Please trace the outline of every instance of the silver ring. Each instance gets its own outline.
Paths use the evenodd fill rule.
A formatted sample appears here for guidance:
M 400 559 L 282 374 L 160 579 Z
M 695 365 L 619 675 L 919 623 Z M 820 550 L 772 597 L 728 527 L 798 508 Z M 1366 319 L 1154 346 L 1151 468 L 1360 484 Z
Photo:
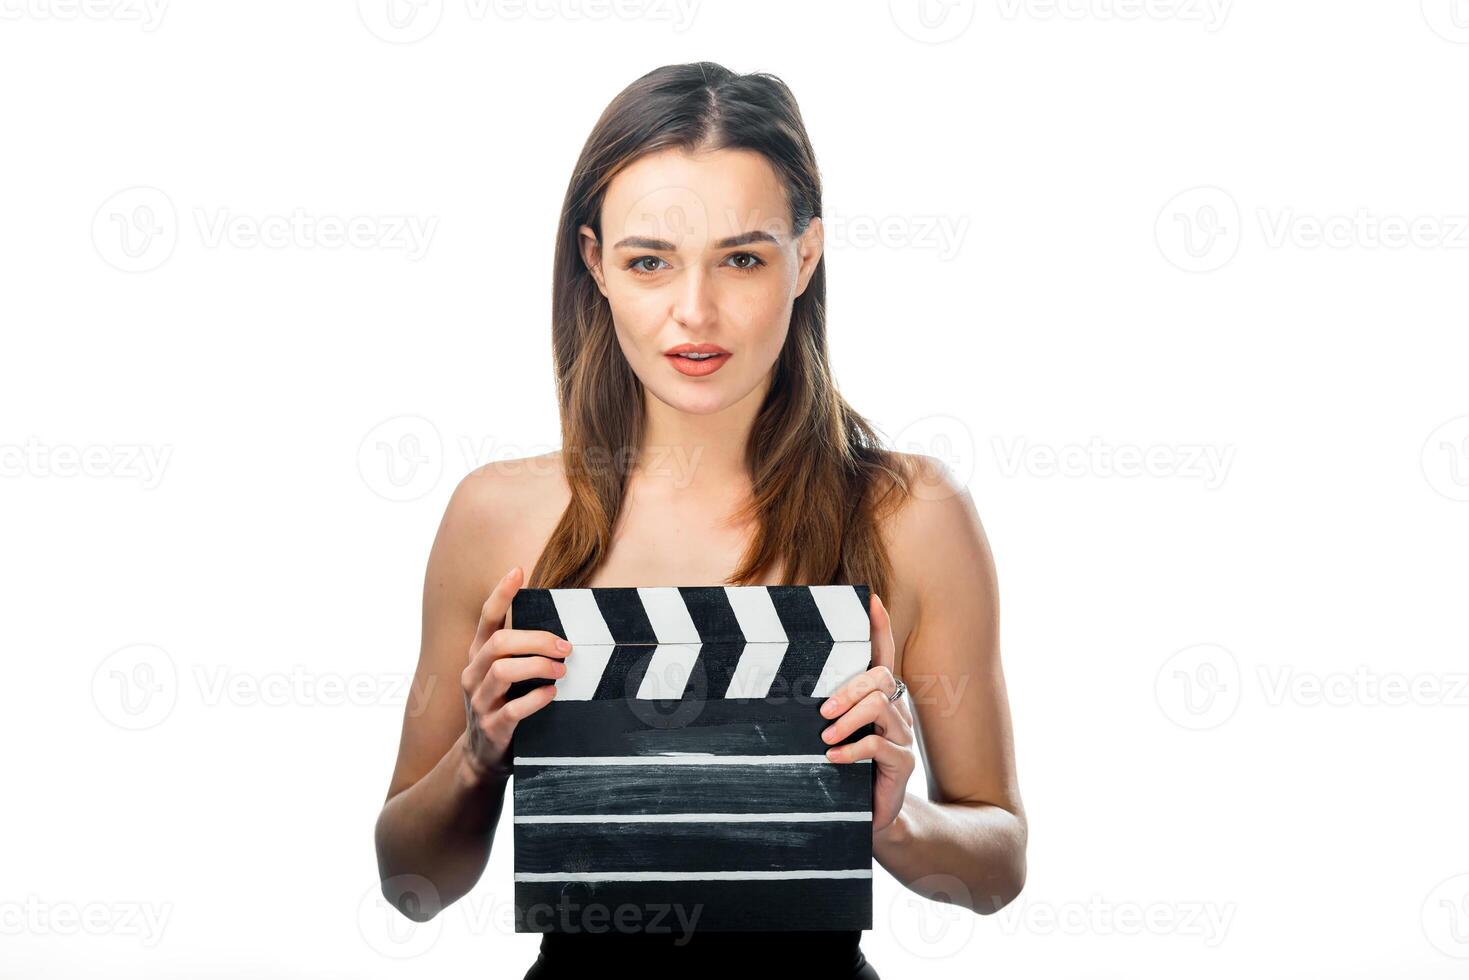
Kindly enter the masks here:
M 888 697 L 888 702 L 893 703 L 900 699 L 906 691 L 906 683 L 899 677 L 894 693 Z

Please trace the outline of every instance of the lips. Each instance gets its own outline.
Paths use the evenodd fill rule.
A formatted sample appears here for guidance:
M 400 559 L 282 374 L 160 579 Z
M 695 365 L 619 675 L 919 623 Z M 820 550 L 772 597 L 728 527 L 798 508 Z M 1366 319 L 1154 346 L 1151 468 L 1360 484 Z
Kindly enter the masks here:
M 665 351 L 665 356 L 680 373 L 692 377 L 700 377 L 707 376 L 715 372 L 729 360 L 732 354 L 718 345 L 707 343 L 694 344 L 684 343 Z M 682 356 L 687 354 L 695 357 Z

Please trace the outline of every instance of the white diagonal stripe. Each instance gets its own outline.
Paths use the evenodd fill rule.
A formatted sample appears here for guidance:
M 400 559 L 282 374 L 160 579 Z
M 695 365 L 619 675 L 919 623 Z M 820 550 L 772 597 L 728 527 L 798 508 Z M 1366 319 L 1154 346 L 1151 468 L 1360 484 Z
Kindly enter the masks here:
M 746 642 L 787 642 L 788 637 L 782 625 L 768 590 L 765 586 L 726 586 L 725 591 Z
M 767 588 L 763 586 L 725 586 L 725 592 L 746 642 L 732 675 L 726 698 L 765 698 L 778 671 L 788 646 L 787 637 Z
M 565 632 L 565 638 L 573 644 L 612 645 L 614 641 L 608 626 L 597 605 L 591 589 L 549 589 L 550 593 Z
M 576 645 L 574 641 L 573 651 L 564 658 L 566 673 L 555 682 L 557 690 L 552 702 L 591 700 L 596 692 L 614 650 L 611 645 Z
M 741 654 L 731 677 L 729 686 L 725 698 L 765 698 L 783 660 L 788 644 L 784 642 L 747 644 Z
M 692 619 L 682 595 L 676 587 L 640 587 L 637 591 L 659 643 L 698 644 L 702 640 Z
M 856 641 L 841 641 L 835 643 L 811 692 L 812 697 L 823 698 L 831 696 L 847 681 L 868 669 L 871 657 L 869 640 Z
M 870 619 L 855 589 L 849 585 L 809 586 L 809 591 L 833 640 L 840 641 L 870 640 L 871 631 Z
M 514 823 L 554 824 L 561 823 L 660 823 L 667 822 L 712 823 L 795 822 L 871 822 L 873 811 L 831 811 L 825 812 L 692 813 L 598 814 L 514 815 Z
M 678 699 L 682 697 L 700 650 L 700 644 L 659 644 L 654 651 L 635 697 L 639 699 Z

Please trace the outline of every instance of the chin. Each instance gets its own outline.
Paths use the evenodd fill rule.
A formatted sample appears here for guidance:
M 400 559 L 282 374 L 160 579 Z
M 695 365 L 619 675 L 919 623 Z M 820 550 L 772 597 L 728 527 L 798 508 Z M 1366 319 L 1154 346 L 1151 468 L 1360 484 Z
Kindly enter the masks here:
M 660 401 L 678 411 L 693 415 L 706 415 L 718 413 L 739 401 L 740 397 L 726 385 L 691 379 L 682 383 L 675 381 L 670 384 L 662 384 L 656 388 L 648 387 L 649 392 Z

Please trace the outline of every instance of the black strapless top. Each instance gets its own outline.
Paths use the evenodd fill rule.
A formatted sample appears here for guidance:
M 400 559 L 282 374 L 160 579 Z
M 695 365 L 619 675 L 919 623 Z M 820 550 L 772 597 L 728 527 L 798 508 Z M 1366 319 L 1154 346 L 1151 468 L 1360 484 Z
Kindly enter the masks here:
M 672 976 L 688 977 L 693 969 L 719 976 L 741 973 L 757 979 L 798 975 L 804 980 L 880 980 L 860 949 L 861 931 L 803 931 L 719 932 L 695 930 L 687 935 L 675 927 L 668 933 L 564 932 L 542 934 L 539 956 L 523 980 L 555 980 L 571 976 L 586 980 L 588 969 L 626 968 L 645 978 Z

